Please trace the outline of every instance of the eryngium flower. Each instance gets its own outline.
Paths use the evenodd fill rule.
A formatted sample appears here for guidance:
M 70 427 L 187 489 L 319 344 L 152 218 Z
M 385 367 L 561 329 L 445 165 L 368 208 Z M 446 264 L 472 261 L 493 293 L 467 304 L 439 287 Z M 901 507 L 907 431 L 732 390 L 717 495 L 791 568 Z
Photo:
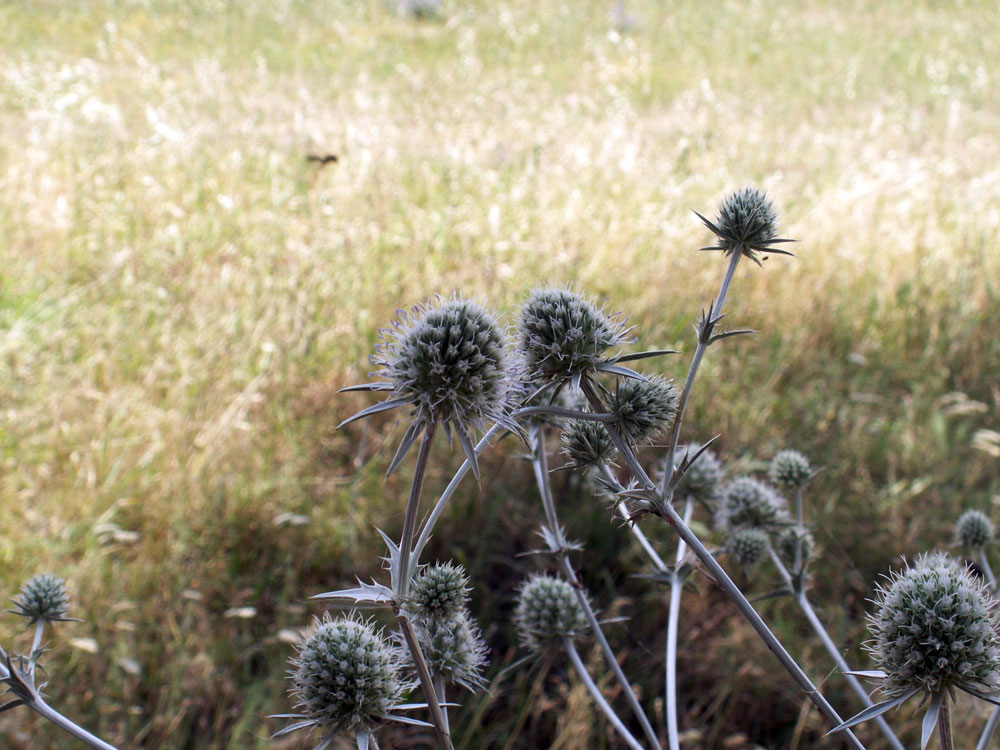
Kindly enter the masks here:
M 419 621 L 416 628 L 419 643 L 431 673 L 441 675 L 473 692 L 486 688 L 486 684 L 482 673 L 488 662 L 487 656 L 488 648 L 477 625 L 469 613 L 463 609 L 450 619 Z
M 720 497 L 725 474 L 722 464 L 714 452 L 705 449 L 689 467 L 679 482 L 675 491 L 675 497 L 685 497 L 689 496 L 709 507 L 713 507 Z M 678 451 L 675 463 L 675 471 L 683 460 L 690 456 L 694 456 L 698 451 L 698 446 L 688 446 Z
M 725 550 L 732 558 L 744 567 L 751 567 L 758 563 L 767 553 L 770 544 L 768 535 L 763 529 L 748 527 L 733 529 L 726 541 Z
M 993 540 L 994 528 L 988 516 L 977 510 L 971 509 L 962 513 L 955 524 L 955 531 L 957 539 L 962 545 L 975 549 L 984 546 Z
M 561 433 L 561 441 L 562 451 L 570 460 L 572 466 L 581 470 L 591 468 L 602 462 L 610 462 L 614 455 L 614 447 L 609 433 L 602 423 L 588 420 L 572 420 L 565 424 Z
M 19 598 L 11 599 L 16 608 L 8 611 L 29 619 L 30 625 L 38 622 L 47 623 L 69 620 L 66 616 L 70 605 L 70 598 L 64 580 L 47 573 L 34 576 L 22 586 Z
M 720 205 L 715 224 L 696 212 L 697 217 L 717 236 L 717 245 L 703 248 L 701 250 L 722 250 L 726 256 L 738 253 L 761 265 L 756 252 L 792 255 L 786 251 L 777 249 L 772 245 L 793 241 L 777 238 L 777 213 L 771 201 L 757 188 L 748 186 L 727 196 Z
M 629 341 L 627 329 L 619 314 L 610 314 L 581 295 L 567 289 L 546 288 L 533 291 L 522 308 L 520 327 L 521 346 L 529 372 L 547 381 L 569 378 L 595 368 L 604 362 L 604 354 L 609 349 Z
M 522 644 L 532 650 L 538 650 L 563 637 L 576 637 L 587 629 L 587 619 L 572 586 L 564 580 L 545 574 L 534 574 L 520 587 L 514 619 Z
M 873 637 L 865 646 L 885 674 L 881 689 L 890 697 L 902 696 L 913 690 L 937 694 L 950 687 L 965 688 L 990 693 L 1000 690 L 1000 639 L 995 601 L 984 585 L 963 566 L 941 554 L 920 556 L 913 565 L 888 577 L 887 583 L 878 587 L 875 601 L 876 609 L 868 618 L 869 629 Z
M 461 613 L 468 599 L 468 587 L 469 579 L 462 566 L 448 562 L 428 565 L 414 578 L 411 593 L 411 603 L 416 614 L 423 619 L 442 620 L 452 619 Z
M 616 426 L 635 444 L 644 443 L 670 427 L 676 414 L 679 398 L 677 390 L 670 381 L 658 376 L 653 376 L 645 380 L 629 378 L 619 382 L 610 405 L 610 411 L 616 416 Z
M 300 645 L 298 653 L 291 661 L 292 692 L 299 701 L 303 719 L 311 722 L 328 736 L 350 731 L 364 732 L 391 718 L 389 714 L 399 702 L 404 691 L 399 653 L 370 622 L 348 617 L 331 618 L 327 613 Z
M 780 497 L 767 485 L 751 477 L 741 476 L 728 483 L 724 489 L 721 503 L 717 516 L 717 522 L 720 527 L 729 530 L 744 526 L 773 530 L 787 524 L 787 505 L 784 499 Z
M 794 450 L 783 450 L 774 456 L 769 467 L 769 475 L 772 482 L 790 489 L 797 489 L 803 486 L 811 474 L 811 468 L 808 459 L 802 454 Z
M 775 549 L 783 562 L 790 567 L 795 564 L 796 541 L 800 539 L 801 547 L 801 562 L 804 564 L 810 560 L 815 550 L 815 542 L 810 532 L 804 529 L 800 531 L 796 526 L 789 526 L 778 534 L 775 543 Z
M 419 423 L 440 422 L 454 426 L 464 433 L 486 421 L 498 421 L 504 417 L 509 381 L 504 332 L 492 314 L 473 301 L 457 297 L 435 306 L 419 306 L 410 313 L 402 313 L 391 329 L 383 332 L 383 339 L 371 361 L 380 368 L 377 374 L 390 380 L 395 387 L 390 400 L 402 399 L 412 404 L 414 420 Z

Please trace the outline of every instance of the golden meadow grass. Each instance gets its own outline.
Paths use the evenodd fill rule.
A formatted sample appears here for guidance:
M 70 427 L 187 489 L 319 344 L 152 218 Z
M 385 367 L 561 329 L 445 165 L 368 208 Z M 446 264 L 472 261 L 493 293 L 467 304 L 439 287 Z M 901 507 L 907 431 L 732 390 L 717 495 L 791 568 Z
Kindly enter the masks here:
M 911 547 L 940 537 L 967 500 L 997 493 L 996 456 L 971 447 L 976 430 L 1000 430 L 996 385 L 1000 207 L 1000 106 L 995 102 L 998 13 L 990 3 L 853 3 L 841 8 L 806 2 L 629 4 L 636 28 L 617 32 L 603 3 L 449 2 L 441 21 L 418 23 L 376 2 L 92 2 L 8 3 L 0 8 L 0 191 L 2 371 L 0 560 L 9 596 L 35 571 L 68 576 L 83 623 L 64 626 L 55 644 L 68 708 L 92 714 L 91 728 L 163 748 L 190 734 L 204 747 L 247 747 L 272 729 L 260 716 L 280 709 L 287 630 L 306 624 L 302 598 L 370 568 L 371 524 L 398 524 L 401 480 L 379 481 L 399 433 L 365 426 L 336 434 L 332 426 L 362 405 L 361 396 L 333 396 L 340 385 L 364 380 L 373 340 L 395 309 L 457 288 L 514 310 L 528 285 L 569 280 L 625 309 L 639 327 L 640 347 L 694 348 L 690 325 L 722 275 L 719 257 L 693 252 L 708 239 L 689 209 L 708 212 L 726 190 L 754 181 L 773 196 L 799 259 L 770 258 L 764 271 L 741 269 L 729 321 L 762 333 L 713 351 L 694 397 L 692 422 L 705 436 L 723 431 L 728 449 L 749 455 L 792 442 L 826 468 L 817 515 Z M 860 598 L 886 552 L 837 535 L 819 541 L 833 559 L 854 559 L 862 571 L 842 585 Z M 30 746 L 20 731 L 62 742 L 25 716 L 6 715 L 4 741 Z M 321 168 L 305 157 L 329 153 L 339 161 Z M 687 360 L 663 365 L 679 378 Z

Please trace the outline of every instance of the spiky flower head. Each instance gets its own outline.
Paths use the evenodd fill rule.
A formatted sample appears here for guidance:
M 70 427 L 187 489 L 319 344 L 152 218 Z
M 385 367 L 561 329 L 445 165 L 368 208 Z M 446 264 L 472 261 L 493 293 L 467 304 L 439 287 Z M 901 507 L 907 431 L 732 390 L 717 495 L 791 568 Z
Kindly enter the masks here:
M 808 459 L 796 450 L 781 450 L 772 460 L 769 469 L 769 475 L 772 482 L 786 488 L 794 490 L 802 487 L 811 475 L 811 469 Z
M 497 421 L 504 418 L 511 379 L 505 350 L 506 336 L 493 314 L 472 300 L 456 296 L 434 305 L 421 305 L 408 312 L 401 312 L 393 327 L 382 332 L 382 340 L 372 358 L 373 364 L 381 368 L 377 373 L 391 382 L 393 390 L 390 400 L 399 400 L 412 405 L 413 418 L 418 423 L 441 422 L 455 427 L 463 432 L 479 427 L 486 421 Z
M 303 719 L 322 730 L 328 736 L 350 731 L 364 732 L 391 718 L 390 713 L 400 701 L 405 687 L 401 674 L 401 661 L 399 652 L 372 623 L 349 616 L 333 619 L 327 612 L 301 643 L 298 652 L 291 660 L 292 694 L 298 699 Z
M 689 496 L 709 507 L 713 507 L 719 500 L 725 475 L 722 463 L 714 452 L 709 449 L 702 452 L 688 468 L 679 482 L 675 491 L 675 496 L 685 497 Z M 681 462 L 690 456 L 695 456 L 698 452 L 699 446 L 688 446 L 678 451 L 675 462 L 675 470 L 679 467 Z
M 645 380 L 630 378 L 619 381 L 610 405 L 610 411 L 615 415 L 617 427 L 635 444 L 644 443 L 671 427 L 677 411 L 679 395 L 672 382 L 659 376 L 652 376 Z
M 864 645 L 884 673 L 882 689 L 889 697 L 899 697 L 917 689 L 938 696 L 944 689 L 957 688 L 992 693 L 1000 689 L 1000 633 L 995 601 L 983 583 L 973 576 L 966 567 L 942 554 L 923 555 L 901 572 L 894 573 L 877 589 L 874 612 L 867 617 L 872 639 Z
M 787 524 L 787 503 L 771 487 L 749 476 L 740 476 L 729 482 L 724 489 L 721 504 L 717 514 L 717 522 L 720 527 L 729 530 L 744 526 L 773 530 Z
M 619 314 L 610 313 L 578 293 L 562 288 L 542 288 L 531 293 L 522 309 L 520 324 L 520 345 L 530 372 L 548 381 L 566 379 L 594 369 L 604 362 L 604 355 L 610 349 L 629 341 L 627 329 Z
M 466 610 L 461 610 L 452 619 L 419 621 L 416 628 L 418 639 L 431 673 L 441 675 L 473 692 L 484 689 L 486 684 L 482 673 L 488 663 L 488 648 L 475 621 Z
M 423 619 L 446 620 L 454 618 L 461 612 L 469 598 L 469 579 L 462 566 L 449 562 L 427 565 L 413 580 L 411 595 L 412 606 L 416 614 Z
M 796 526 L 789 526 L 781 531 L 777 536 L 774 545 L 777 553 L 783 562 L 791 568 L 795 563 L 797 541 L 800 545 L 801 564 L 807 563 L 812 557 L 815 551 L 815 544 L 812 534 L 806 529 L 799 530 Z
M 70 598 L 64 579 L 47 573 L 35 575 L 22 586 L 19 598 L 12 599 L 15 608 L 9 611 L 20 616 L 28 618 L 30 624 L 68 621 L 67 615 L 70 605 Z
M 760 528 L 744 527 L 732 530 L 726 541 L 725 550 L 731 557 L 741 565 L 748 568 L 753 566 L 762 560 L 767 553 L 770 543 L 768 534 Z
M 778 226 L 776 209 L 764 193 L 755 187 L 749 186 L 729 194 L 720 205 L 715 223 L 696 213 L 700 220 L 716 235 L 717 245 L 701 248 L 705 250 L 722 250 L 726 256 L 738 253 L 760 264 L 756 252 L 788 254 L 792 253 L 774 248 L 775 244 L 793 241 L 777 238 Z
M 563 426 L 561 437 L 562 452 L 568 456 L 573 467 L 582 470 L 594 467 L 603 462 L 610 462 L 613 458 L 615 451 L 611 437 L 604 425 L 599 422 L 587 420 L 571 420 Z
M 955 525 L 955 532 L 957 540 L 964 546 L 975 549 L 984 546 L 992 541 L 994 533 L 993 523 L 986 514 L 971 508 L 960 515 Z
M 587 630 L 587 619 L 572 586 L 565 580 L 546 574 L 534 574 L 520 587 L 514 619 L 522 644 L 532 650 L 538 650 L 564 637 L 574 638 Z

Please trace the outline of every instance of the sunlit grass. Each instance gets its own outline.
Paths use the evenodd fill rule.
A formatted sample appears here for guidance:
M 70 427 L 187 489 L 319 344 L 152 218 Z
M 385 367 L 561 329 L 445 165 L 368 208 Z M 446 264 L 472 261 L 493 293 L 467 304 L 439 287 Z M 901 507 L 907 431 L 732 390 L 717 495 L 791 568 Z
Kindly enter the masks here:
M 113 738 L 150 747 L 248 747 L 274 729 L 261 714 L 285 710 L 282 630 L 307 624 L 304 596 L 371 570 L 377 545 L 371 526 L 399 524 L 401 480 L 379 480 L 398 433 L 363 427 L 336 434 L 334 424 L 366 401 L 334 392 L 365 377 L 371 345 L 396 308 L 460 288 L 512 312 L 533 283 L 571 281 L 627 310 L 644 346 L 692 347 L 690 325 L 719 282 L 721 259 L 693 251 L 709 239 L 689 209 L 709 212 L 725 191 L 753 181 L 774 197 L 799 256 L 740 271 L 729 320 L 761 334 L 711 352 L 693 404 L 693 425 L 701 438 L 721 431 L 729 455 L 765 457 L 788 442 L 827 467 L 815 495 L 820 539 L 832 567 L 858 565 L 837 581 L 820 576 L 818 591 L 863 611 L 867 584 L 893 555 L 945 542 L 950 521 L 968 502 L 987 507 L 998 486 L 996 458 L 971 447 L 974 429 L 999 427 L 996 385 L 1000 210 L 1000 107 L 995 98 L 1000 19 L 991 3 L 652 3 L 629 3 L 637 25 L 621 33 L 607 19 L 611 3 L 449 2 L 440 21 L 416 22 L 376 2 L 91 2 L 8 3 L 0 9 L 0 350 L 2 356 L 0 575 L 10 595 L 29 574 L 50 569 L 69 577 L 85 622 L 60 628 L 52 693 Z M 499 617 L 508 572 L 497 560 L 529 546 L 534 504 L 526 500 L 492 526 L 491 555 L 471 565 L 502 590 L 482 595 L 484 610 Z M 576 531 L 608 561 L 620 548 L 600 514 Z M 463 555 L 478 554 L 468 519 L 453 526 Z M 506 507 L 486 480 L 478 519 Z M 712 654 L 740 653 L 739 637 L 718 632 Z M 31 719 L 8 712 L 0 726 L 26 730 Z M 504 724 L 491 707 L 481 746 Z M 53 729 L 31 726 L 30 734 L 61 748 Z M 97 640 L 97 655 L 67 645 L 70 638 Z M 329 153 L 339 160 L 321 169 L 304 157 Z M 542 722 L 530 730 L 548 738 L 566 729 Z M 662 365 L 676 378 L 684 373 L 684 357 Z M 252 619 L 225 615 L 241 606 L 257 608 Z M 691 711 L 711 734 L 718 719 Z

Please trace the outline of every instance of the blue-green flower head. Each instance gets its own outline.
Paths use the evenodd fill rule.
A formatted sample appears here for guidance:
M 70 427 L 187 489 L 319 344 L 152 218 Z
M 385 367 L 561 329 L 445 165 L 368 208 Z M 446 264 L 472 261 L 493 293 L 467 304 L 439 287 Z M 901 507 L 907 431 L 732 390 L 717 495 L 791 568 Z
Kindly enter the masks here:
M 417 623 L 416 631 L 421 648 L 431 672 L 440 675 L 473 692 L 485 689 L 486 685 L 483 672 L 488 664 L 488 648 L 476 623 L 467 610 L 461 610 L 453 618 L 440 620 L 422 620 Z
M 588 420 L 570 420 L 563 427 L 561 434 L 561 452 L 567 456 L 572 467 L 582 471 L 593 468 L 602 463 L 611 463 L 615 455 L 615 449 L 610 435 L 602 423 Z
M 768 534 L 760 528 L 744 527 L 732 530 L 726 541 L 725 550 L 733 559 L 745 568 L 753 567 L 767 555 L 770 544 Z
M 19 597 L 12 599 L 15 608 L 8 611 L 28 619 L 30 624 L 58 622 L 68 620 L 67 615 L 70 605 L 70 597 L 63 579 L 47 573 L 34 576 L 22 586 Z
M 562 579 L 544 574 L 534 574 L 520 587 L 514 619 L 522 644 L 532 650 L 539 650 L 565 637 L 574 638 L 585 632 L 588 626 L 586 616 L 571 584 Z
M 808 459 L 802 454 L 794 450 L 781 450 L 772 460 L 769 469 L 769 474 L 771 481 L 780 486 L 792 490 L 800 489 L 811 476 L 812 472 Z
M 635 444 L 645 443 L 670 428 L 676 415 L 680 395 L 672 382 L 659 376 L 652 376 L 645 380 L 629 378 L 619 381 L 610 405 L 610 411 L 616 416 L 616 423 L 620 430 Z
M 729 530 L 745 526 L 772 531 L 787 525 L 787 503 L 771 487 L 749 476 L 742 476 L 734 479 L 726 485 L 717 515 L 717 522 L 720 527 Z
M 865 646 L 884 673 L 882 689 L 890 697 L 902 696 L 915 689 L 935 696 L 950 688 L 971 689 L 986 693 L 1000 691 L 1000 621 L 997 616 L 996 601 L 984 585 L 964 566 L 942 554 L 933 554 L 920 557 L 903 571 L 892 574 L 877 590 L 874 612 L 867 617 L 872 638 Z
M 686 497 L 690 496 L 710 508 L 714 507 L 720 498 L 725 477 L 725 473 L 722 463 L 715 453 L 709 449 L 702 452 L 688 468 L 678 484 L 675 493 L 675 497 Z M 699 446 L 688 446 L 678 451 L 675 461 L 675 471 L 680 465 L 681 461 L 698 453 Z
M 457 617 L 464 608 L 469 596 L 469 579 L 462 566 L 449 562 L 428 565 L 414 578 L 411 594 L 411 602 L 415 613 L 422 619 L 447 620 Z
M 758 263 L 757 253 L 776 253 L 790 255 L 787 251 L 777 249 L 773 245 L 792 241 L 778 238 L 778 217 L 772 202 L 756 187 L 749 186 L 730 194 L 721 202 L 715 223 L 696 213 L 701 220 L 716 236 L 717 244 L 702 250 L 721 250 L 728 256 L 737 253 Z
M 531 293 L 522 308 L 520 324 L 520 346 L 530 373 L 544 381 L 567 379 L 594 370 L 602 363 L 609 350 L 630 341 L 629 331 L 620 315 L 611 313 L 576 292 L 561 288 L 542 288 Z
M 405 685 L 401 677 L 401 659 L 398 651 L 371 622 L 349 617 L 331 618 L 328 612 L 303 641 L 291 663 L 292 694 L 298 699 L 303 718 L 328 736 L 348 732 L 369 732 L 387 719 L 402 697 Z
M 992 542 L 994 534 L 994 525 L 987 515 L 978 510 L 970 509 L 960 515 L 955 525 L 955 532 L 958 542 L 968 548 L 977 549 Z

